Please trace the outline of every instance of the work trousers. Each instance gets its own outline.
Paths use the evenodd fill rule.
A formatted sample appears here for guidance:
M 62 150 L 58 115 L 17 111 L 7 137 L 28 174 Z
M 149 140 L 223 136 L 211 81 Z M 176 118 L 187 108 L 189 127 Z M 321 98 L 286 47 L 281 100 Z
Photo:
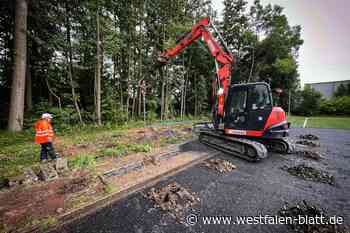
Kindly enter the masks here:
M 40 144 L 41 146 L 40 158 L 41 160 L 45 160 L 48 159 L 48 154 L 52 160 L 53 158 L 53 160 L 57 158 L 57 155 L 55 151 L 54 150 L 52 142 L 48 142 L 46 143 Z

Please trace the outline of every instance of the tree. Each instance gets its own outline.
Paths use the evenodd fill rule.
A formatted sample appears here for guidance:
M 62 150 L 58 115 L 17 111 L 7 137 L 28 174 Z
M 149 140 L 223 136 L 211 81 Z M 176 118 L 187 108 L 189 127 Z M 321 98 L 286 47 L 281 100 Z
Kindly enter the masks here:
M 26 66 L 27 58 L 26 60 L 27 40 L 26 34 L 27 30 L 27 14 L 28 6 L 26 0 L 16 0 L 15 19 L 15 56 L 13 72 L 12 79 L 12 87 L 10 105 L 8 125 L 8 130 L 13 131 L 21 131 L 23 126 L 24 105 L 25 89 Z
M 337 88 L 334 94 L 335 97 L 347 96 L 350 91 L 350 90 L 347 89 L 350 87 L 348 84 L 348 87 L 342 83 L 337 87 Z
M 254 56 L 253 56 L 255 44 L 253 33 L 250 27 L 249 16 L 246 11 L 247 1 L 243 0 L 224 0 L 224 16 L 221 29 L 224 38 L 227 43 L 229 48 L 234 54 L 236 58 L 236 62 L 233 75 L 232 82 L 237 83 L 244 81 L 248 79 L 252 72 L 252 67 L 254 60 Z
M 214 60 L 201 40 L 186 48 L 173 64 L 161 67 L 156 61 L 159 53 L 176 45 L 176 37 L 191 30 L 192 25 L 207 14 L 210 4 L 210 0 L 186 0 L 170 1 L 128 0 L 122 1 L 100 0 L 54 0 L 50 1 L 39 0 L 31 1 L 28 6 L 27 45 L 27 74 L 26 123 L 44 111 L 51 111 L 63 123 L 70 124 L 84 122 L 88 123 L 106 121 L 121 122 L 142 117 L 143 102 L 139 87 L 140 79 L 147 83 L 147 116 L 152 119 L 156 116 L 166 119 L 180 115 L 199 115 L 208 113 L 210 106 L 211 81 L 215 74 Z M 236 55 L 237 67 L 233 67 L 233 81 L 241 82 L 252 81 L 270 81 L 272 88 L 278 87 L 284 89 L 285 94 L 298 88 L 297 51 L 301 44 L 300 27 L 290 26 L 281 7 L 269 5 L 264 6 L 257 0 L 251 9 L 247 9 L 246 0 L 226 1 L 223 23 L 213 15 L 213 22 L 218 25 L 230 48 Z M 0 128 L 7 124 L 11 89 L 12 71 L 11 67 L 15 67 L 14 59 L 17 54 L 14 41 L 14 27 L 15 1 L 2 0 L 6 3 L 0 5 L 0 108 Z M 287 97 L 282 93 L 281 102 L 283 106 Z M 34 109 L 29 112 L 31 99 Z M 34 90 L 30 99 L 30 85 Z
M 319 113 L 322 98 L 322 94 L 311 87 L 310 86 L 306 86 L 300 93 L 301 100 L 300 101 L 299 105 L 296 110 L 298 114 L 309 116 L 311 116 Z
M 99 7 L 97 4 L 96 11 L 96 48 L 97 46 L 96 53 L 96 58 L 97 56 L 96 62 L 96 66 L 95 85 L 94 89 L 95 91 L 95 111 L 97 124 L 100 125 L 102 124 L 101 119 L 101 51 L 100 32 L 100 26 L 99 11 Z

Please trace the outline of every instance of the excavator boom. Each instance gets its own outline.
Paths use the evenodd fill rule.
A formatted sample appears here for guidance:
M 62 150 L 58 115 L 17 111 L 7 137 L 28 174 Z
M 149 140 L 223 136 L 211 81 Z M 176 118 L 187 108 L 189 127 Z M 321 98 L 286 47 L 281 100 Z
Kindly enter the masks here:
M 200 38 L 202 38 L 206 44 L 210 53 L 220 65 L 217 69 L 217 79 L 213 85 L 213 90 L 212 95 L 218 94 L 218 102 L 216 107 L 218 117 L 224 117 L 224 106 L 225 98 L 227 94 L 229 86 L 231 74 L 231 66 L 234 61 L 233 55 L 229 52 L 224 51 L 208 29 L 211 25 L 209 19 L 210 18 L 203 18 L 196 24 L 192 28 L 192 30 L 185 35 L 174 48 L 169 49 L 160 54 L 158 61 L 162 63 L 166 63 L 169 59 L 174 57 L 180 53 L 184 49 Z M 215 84 L 219 84 L 217 90 L 214 89 L 217 86 Z

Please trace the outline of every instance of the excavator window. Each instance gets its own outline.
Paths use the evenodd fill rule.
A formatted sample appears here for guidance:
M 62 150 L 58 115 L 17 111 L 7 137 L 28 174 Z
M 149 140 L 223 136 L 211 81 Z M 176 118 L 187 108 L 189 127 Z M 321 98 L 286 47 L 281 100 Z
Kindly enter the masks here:
M 251 88 L 249 92 L 249 95 L 250 109 L 255 110 L 260 109 L 264 109 L 267 107 L 271 107 L 271 99 L 270 94 L 266 85 L 259 84 L 252 87 Z
M 247 96 L 248 96 L 246 88 L 240 89 L 239 90 L 238 88 L 234 90 L 233 98 L 231 98 L 230 109 L 230 113 L 244 112 L 246 108 L 247 102 Z

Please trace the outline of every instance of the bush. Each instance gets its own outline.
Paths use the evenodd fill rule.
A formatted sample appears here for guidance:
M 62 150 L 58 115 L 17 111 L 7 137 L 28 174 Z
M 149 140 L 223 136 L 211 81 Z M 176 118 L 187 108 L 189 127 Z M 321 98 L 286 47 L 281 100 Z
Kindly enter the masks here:
M 322 94 L 319 92 L 308 86 L 306 86 L 303 91 L 300 92 L 300 95 L 301 101 L 297 108 L 296 109 L 296 113 L 303 115 L 310 116 L 318 114 L 320 111 L 321 100 Z
M 335 115 L 337 110 L 336 109 L 334 102 L 331 100 L 323 100 L 320 106 L 320 111 L 322 114 L 331 115 Z
M 340 97 L 336 97 L 329 100 L 326 100 L 322 101 L 321 105 L 320 110 L 322 114 L 335 115 L 350 115 L 350 96 L 342 96 Z

